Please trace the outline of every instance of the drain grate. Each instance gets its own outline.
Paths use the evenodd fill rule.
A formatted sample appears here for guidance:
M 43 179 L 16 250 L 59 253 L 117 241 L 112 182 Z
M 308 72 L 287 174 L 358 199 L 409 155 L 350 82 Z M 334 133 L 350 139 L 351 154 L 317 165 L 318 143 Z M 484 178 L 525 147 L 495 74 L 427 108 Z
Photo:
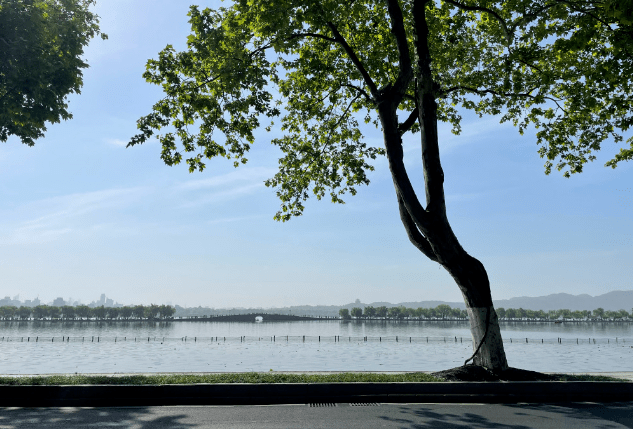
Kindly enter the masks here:
M 311 403 L 310 402 L 309 407 L 336 407 L 336 403 Z
M 348 405 L 357 407 L 370 406 L 380 406 L 380 404 L 375 402 L 363 402 L 359 403 L 351 403 Z

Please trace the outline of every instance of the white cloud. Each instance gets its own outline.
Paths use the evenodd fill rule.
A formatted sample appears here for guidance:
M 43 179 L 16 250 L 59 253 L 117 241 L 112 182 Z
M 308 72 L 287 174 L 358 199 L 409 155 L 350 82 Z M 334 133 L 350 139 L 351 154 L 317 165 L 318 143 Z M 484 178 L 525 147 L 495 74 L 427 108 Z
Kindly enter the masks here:
M 176 185 L 171 189 L 181 194 L 186 193 L 181 197 L 187 200 L 184 204 L 180 205 L 181 208 L 190 208 L 217 202 L 231 200 L 265 189 L 264 180 L 272 177 L 278 171 L 275 169 L 260 167 L 247 168 L 245 167 L 240 167 L 236 170 L 226 174 L 205 179 L 185 181 Z
M 115 208 L 119 208 L 133 203 L 139 200 L 139 194 L 145 194 L 146 188 L 114 189 L 72 194 L 44 199 L 27 203 L 15 210 L 23 218 L 34 215 L 31 219 L 19 221 L 6 227 L 7 233 L 0 241 L 17 244 L 35 243 L 52 241 L 79 229 L 86 223 L 85 216 L 97 212 L 101 214 Z
M 12 232 L 6 241 L 11 244 L 33 244 L 54 241 L 62 236 L 71 232 L 72 228 L 50 229 L 44 229 L 36 225 L 20 226 L 12 231 Z
M 108 138 L 104 139 L 105 142 L 111 145 L 122 147 L 124 147 L 126 146 L 128 142 L 120 139 Z
M 264 189 L 265 187 L 263 183 L 252 183 L 247 185 L 224 190 L 219 190 L 212 192 L 205 192 L 203 196 L 201 197 L 183 204 L 179 207 L 185 208 L 189 208 L 207 204 L 239 198 L 240 197 L 254 192 L 258 189 Z
M 226 174 L 205 179 L 192 180 L 181 183 L 174 187 L 179 190 L 190 190 L 192 191 L 222 186 L 224 188 L 229 188 L 232 186 L 237 186 L 238 183 L 248 182 L 262 184 L 264 180 L 273 176 L 278 171 L 275 169 L 259 167 L 250 168 L 240 167 L 236 170 Z

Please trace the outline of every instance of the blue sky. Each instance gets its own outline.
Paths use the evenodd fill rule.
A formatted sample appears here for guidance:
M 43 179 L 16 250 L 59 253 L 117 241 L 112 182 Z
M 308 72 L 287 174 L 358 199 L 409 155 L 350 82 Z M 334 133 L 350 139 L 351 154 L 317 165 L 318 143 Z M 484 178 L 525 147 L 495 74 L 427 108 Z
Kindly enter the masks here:
M 14 137 L 0 147 L 0 294 L 51 301 L 58 296 L 89 302 L 104 294 L 122 303 L 164 303 L 218 307 L 348 303 L 357 298 L 364 302 L 381 301 L 461 300 L 461 294 L 451 277 L 436 264 L 429 261 L 410 244 L 399 219 L 394 191 L 385 158 L 376 161 L 370 184 L 343 205 L 308 200 L 305 215 L 283 224 L 272 219 L 280 204 L 273 191 L 262 184 L 275 173 L 279 152 L 268 143 L 271 136 L 262 131 L 249 156 L 249 163 L 236 169 L 224 159 L 210 161 L 204 173 L 189 174 L 185 165 L 167 167 L 162 163 L 157 142 L 126 149 L 125 144 L 136 132 L 136 123 L 161 96 L 160 88 L 146 83 L 141 76 L 146 62 L 168 44 L 183 49 L 189 30 L 186 13 L 190 2 L 153 0 L 151 9 L 141 0 L 107 0 L 94 7 L 110 40 L 94 39 L 84 55 L 91 67 L 85 71 L 82 94 L 69 97 L 73 120 L 49 126 L 45 136 L 30 149 Z M 462 136 L 452 136 L 448 126 L 440 124 L 440 147 L 444 170 L 449 220 L 466 251 L 482 261 L 488 270 L 494 299 L 564 293 L 597 295 L 615 290 L 631 290 L 633 274 L 633 165 L 624 163 L 614 170 L 602 166 L 618 150 L 613 142 L 605 143 L 597 161 L 587 166 L 585 172 L 566 180 L 558 171 L 545 177 L 532 129 L 522 137 L 512 125 L 498 123 L 498 118 L 478 118 L 465 113 Z M 407 166 L 421 198 L 424 194 L 418 137 L 410 134 L 405 144 Z M 381 141 L 378 130 L 366 129 L 368 142 Z

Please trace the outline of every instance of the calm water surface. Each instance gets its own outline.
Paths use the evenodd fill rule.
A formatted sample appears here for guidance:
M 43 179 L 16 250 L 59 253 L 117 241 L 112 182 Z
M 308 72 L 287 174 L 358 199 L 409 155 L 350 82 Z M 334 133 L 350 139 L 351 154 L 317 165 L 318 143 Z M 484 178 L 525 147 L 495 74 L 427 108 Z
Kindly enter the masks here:
M 467 322 L 369 322 L 306 321 L 302 322 L 247 323 L 241 322 L 169 322 L 165 323 L 129 322 L 0 322 L 0 374 L 151 372 L 280 371 L 335 371 L 346 370 L 369 371 L 434 371 L 461 365 L 473 353 Z M 545 372 L 584 372 L 633 371 L 633 333 L 630 323 L 528 323 L 504 323 L 501 329 L 510 366 Z

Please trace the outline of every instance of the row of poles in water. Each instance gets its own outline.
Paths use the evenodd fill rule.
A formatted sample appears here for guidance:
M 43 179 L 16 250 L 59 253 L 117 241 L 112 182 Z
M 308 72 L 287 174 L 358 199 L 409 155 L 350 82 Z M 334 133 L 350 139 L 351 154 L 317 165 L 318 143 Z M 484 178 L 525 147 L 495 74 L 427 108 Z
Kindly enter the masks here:
M 186 342 L 227 342 L 227 337 L 188 337 L 173 338 L 165 337 L 131 337 L 129 341 L 126 337 L 103 337 L 99 336 L 81 337 L 64 336 L 60 337 L 6 337 L 2 336 L 0 342 L 55 342 L 55 340 L 63 342 L 100 342 L 105 341 L 124 342 L 153 342 L 179 341 Z M 361 337 L 354 337 L 348 336 L 348 342 L 384 342 L 395 342 L 422 343 L 437 342 L 464 343 L 463 337 L 398 337 L 371 337 L 367 336 Z M 610 344 L 611 338 L 590 338 L 586 339 L 574 338 L 556 338 L 557 344 L 569 343 Z M 303 342 L 316 340 L 321 343 L 322 336 L 291 336 L 280 336 L 280 341 L 290 342 L 290 339 L 299 339 Z M 526 339 L 506 338 L 503 342 L 516 343 L 545 343 L 545 339 Z M 324 336 L 322 341 L 345 342 L 345 337 L 338 336 Z M 270 337 L 249 337 L 250 342 L 266 340 L 270 338 L 270 342 L 277 342 L 277 336 Z M 247 342 L 247 336 L 228 337 L 229 342 L 239 338 L 240 342 Z M 626 343 L 626 338 L 615 337 L 614 343 Z M 555 339 L 548 339 L 547 343 L 553 343 Z M 466 338 L 466 342 L 472 342 L 471 338 Z M 633 339 L 628 339 L 629 343 L 633 343 Z

